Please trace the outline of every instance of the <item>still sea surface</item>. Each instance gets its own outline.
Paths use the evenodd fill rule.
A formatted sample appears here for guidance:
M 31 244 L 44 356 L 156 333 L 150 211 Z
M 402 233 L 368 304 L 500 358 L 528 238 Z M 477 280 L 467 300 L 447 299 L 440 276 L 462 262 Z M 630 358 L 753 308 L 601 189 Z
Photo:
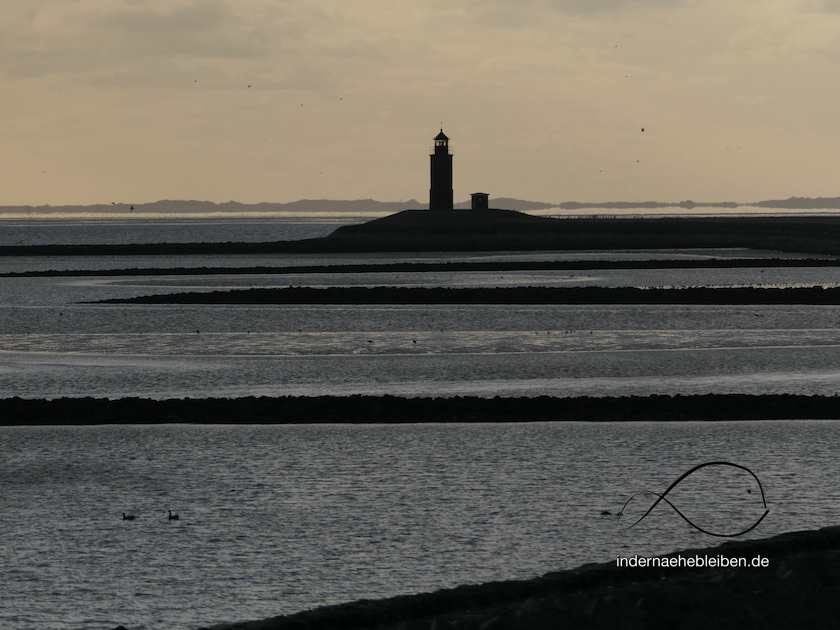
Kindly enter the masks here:
M 0 427 L 0 627 L 11 630 L 104 630 L 121 624 L 132 630 L 166 630 L 271 616 L 362 598 L 376 598 L 494 580 L 526 578 L 589 562 L 717 544 L 661 505 L 635 528 L 626 527 L 650 505 L 649 495 L 639 494 L 620 523 L 615 516 L 634 491 L 661 492 L 683 472 L 705 461 L 724 460 L 748 466 L 761 480 L 770 513 L 746 538 L 837 524 L 836 462 L 840 460 L 840 423 L 811 421 L 686 423 L 542 423 L 451 425 L 156 426 L 139 426 Z M 832 306 L 589 305 L 585 306 L 388 305 L 304 306 L 91 304 L 95 300 L 172 292 L 299 286 L 840 286 L 840 272 L 830 267 L 435 273 L 115 275 L 107 276 L 0 277 L 0 397 L 135 396 L 154 398 L 267 395 L 384 394 L 407 396 L 640 395 L 690 393 L 795 393 L 833 395 L 840 392 L 840 308 Z M 96 221 L 72 219 L 0 220 L 0 244 L 277 240 L 321 236 L 357 218 L 177 218 Z M 780 253 L 739 250 L 491 253 L 358 256 L 32 257 L 0 258 L 0 271 L 185 267 L 268 267 L 396 261 L 497 260 L 617 260 L 785 257 Z M 742 470 L 707 467 L 685 481 L 668 497 L 700 526 L 731 534 L 749 527 L 764 511 L 756 481 Z M 167 509 L 180 514 L 179 521 L 167 521 Z

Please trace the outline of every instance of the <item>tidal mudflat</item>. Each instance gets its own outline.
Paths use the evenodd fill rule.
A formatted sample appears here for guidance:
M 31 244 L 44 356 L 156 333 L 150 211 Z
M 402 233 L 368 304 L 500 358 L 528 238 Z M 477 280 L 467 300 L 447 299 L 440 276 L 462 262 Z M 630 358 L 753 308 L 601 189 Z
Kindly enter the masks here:
M 753 538 L 836 524 L 835 498 L 825 477 L 836 457 L 822 432 L 832 430 L 840 387 L 840 307 L 829 298 L 840 285 L 840 269 L 832 256 L 749 249 L 473 252 L 296 253 L 212 244 L 208 247 L 149 249 L 78 247 L 0 257 L 0 387 L 9 454 L 3 490 L 15 498 L 9 524 L 43 522 L 39 509 L 65 514 L 60 528 L 16 528 L 14 554 L 2 563 L 29 602 L 42 602 L 34 611 L 6 601 L 4 623 L 13 628 L 170 628 L 282 615 L 362 598 L 374 600 L 466 584 L 519 581 L 623 553 L 657 554 L 712 544 L 663 511 L 634 543 L 610 520 L 627 491 L 657 488 L 699 461 L 724 457 L 746 463 L 767 481 L 771 512 Z M 600 596 L 595 585 L 568 599 L 498 600 L 498 608 L 458 604 L 362 618 L 344 608 L 321 627 L 390 625 L 437 616 L 439 622 L 508 627 L 552 618 L 554 608 L 593 621 L 611 605 L 657 617 L 641 595 Z M 748 590 L 739 573 L 687 573 L 685 588 L 736 605 L 748 595 L 725 599 L 715 584 Z M 801 580 L 820 599 L 819 571 L 830 584 L 834 569 L 803 564 Z M 752 589 L 773 594 L 786 587 L 791 564 L 782 559 L 771 567 L 774 583 Z M 185 580 L 170 568 L 175 549 L 199 572 Z M 528 294 L 569 292 L 570 300 L 529 303 Z M 632 303 L 621 296 L 679 296 L 666 302 Z M 195 303 L 158 303 L 177 293 L 198 296 Z M 285 303 L 249 301 L 261 294 L 293 296 Z M 702 487 L 689 496 L 693 505 L 710 505 Z M 102 581 L 130 562 L 136 573 Z M 732 515 L 731 505 L 705 515 L 724 520 Z M 407 440 L 416 434 L 417 455 L 406 459 Z M 317 302 L 312 295 L 342 295 L 334 304 Z M 736 299 L 708 304 L 708 295 L 734 295 Z M 264 431 L 291 431 L 275 437 L 269 450 Z M 444 303 L 429 303 L 428 295 L 455 295 Z M 182 514 L 178 523 L 165 520 L 168 508 Z M 371 290 L 380 294 L 366 304 L 357 298 Z M 475 292 L 507 300 L 466 299 Z M 587 290 L 605 297 L 581 304 Z M 104 452 L 89 468 L 91 448 Z M 247 295 L 244 303 L 228 303 L 231 295 Z M 381 518 L 401 514 L 391 527 Z M 429 483 L 399 489 L 418 478 Z M 391 482 L 380 475 L 406 472 Z M 360 607 L 381 611 L 378 601 Z M 356 463 L 364 473 L 340 467 Z

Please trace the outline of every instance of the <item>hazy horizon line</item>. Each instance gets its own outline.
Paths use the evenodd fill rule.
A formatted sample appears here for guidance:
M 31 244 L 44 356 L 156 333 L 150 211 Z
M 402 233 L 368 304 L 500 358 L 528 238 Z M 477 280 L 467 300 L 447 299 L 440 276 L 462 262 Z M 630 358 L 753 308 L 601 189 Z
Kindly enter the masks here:
M 288 202 L 266 202 L 248 203 L 235 201 L 219 202 L 203 200 L 164 199 L 152 202 L 115 202 L 91 204 L 37 205 L 0 205 L 0 213 L 65 212 L 71 209 L 83 212 L 128 212 L 141 209 L 158 213 L 177 212 L 205 212 L 210 208 L 239 207 L 266 212 L 283 210 L 301 212 L 365 212 L 390 211 L 404 209 L 428 209 L 428 204 L 412 198 L 404 201 L 381 201 L 370 198 L 345 200 L 335 199 L 307 199 Z M 840 197 L 792 197 L 782 200 L 767 200 L 752 202 L 721 201 L 715 202 L 673 201 L 618 201 L 590 202 L 566 201 L 556 203 L 524 200 L 508 197 L 490 197 L 491 202 L 506 204 L 505 209 L 525 211 L 556 208 L 568 210 L 591 208 L 618 209 L 650 209 L 676 207 L 688 209 L 696 207 L 754 207 L 790 209 L 840 209 Z M 472 203 L 469 199 L 455 203 L 455 209 L 468 209 Z

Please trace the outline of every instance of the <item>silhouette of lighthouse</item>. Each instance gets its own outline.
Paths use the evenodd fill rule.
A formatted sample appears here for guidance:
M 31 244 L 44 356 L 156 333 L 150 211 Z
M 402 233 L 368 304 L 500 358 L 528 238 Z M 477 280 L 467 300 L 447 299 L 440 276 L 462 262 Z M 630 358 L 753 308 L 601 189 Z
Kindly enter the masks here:
M 452 155 L 449 150 L 448 143 L 449 139 L 442 131 L 434 138 L 434 152 L 430 155 L 431 167 L 430 201 L 429 206 L 430 210 L 453 210 L 452 163 Z

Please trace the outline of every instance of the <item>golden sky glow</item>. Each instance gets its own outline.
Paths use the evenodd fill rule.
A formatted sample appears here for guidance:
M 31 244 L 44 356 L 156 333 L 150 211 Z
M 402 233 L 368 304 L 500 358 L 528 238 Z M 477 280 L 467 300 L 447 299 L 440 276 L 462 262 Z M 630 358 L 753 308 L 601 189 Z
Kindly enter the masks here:
M 453 148 L 455 201 L 467 200 L 471 191 L 546 202 L 626 200 L 754 201 L 793 196 L 840 196 L 840 98 L 840 0 L 218 0 L 30 0 L 5 3 L 0 19 L 0 205 L 142 203 L 165 199 L 285 203 L 302 198 L 403 200 L 428 198 L 428 152 L 442 122 Z

